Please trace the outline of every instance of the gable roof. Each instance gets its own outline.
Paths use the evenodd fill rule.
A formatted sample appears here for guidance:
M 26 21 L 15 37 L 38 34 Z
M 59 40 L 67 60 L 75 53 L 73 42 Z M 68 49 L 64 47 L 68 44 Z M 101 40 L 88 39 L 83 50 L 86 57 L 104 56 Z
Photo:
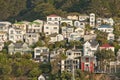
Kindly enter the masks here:
M 61 17 L 55 14 L 52 14 L 46 17 Z
M 98 45 L 98 42 L 94 40 L 90 40 L 89 43 L 90 43 L 92 47 L 94 47 Z
M 114 47 L 108 44 L 104 44 L 101 46 L 99 47 Z
M 21 48 L 23 44 L 24 43 L 14 43 L 15 48 Z

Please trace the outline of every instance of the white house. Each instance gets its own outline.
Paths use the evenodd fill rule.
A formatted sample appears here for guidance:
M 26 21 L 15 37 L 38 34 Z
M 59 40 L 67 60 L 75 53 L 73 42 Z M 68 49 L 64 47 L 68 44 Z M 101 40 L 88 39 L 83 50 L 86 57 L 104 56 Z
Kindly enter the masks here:
M 48 61 L 49 57 L 49 48 L 45 47 L 38 47 L 34 48 L 34 59 L 41 61 Z
M 0 22 L 0 31 L 3 31 L 8 32 L 9 28 L 11 27 L 11 23 L 9 22 L 3 21 L 5 22 Z
M 3 43 L 7 41 L 8 39 L 8 37 L 7 32 L 0 31 L 0 44 L 2 42 Z
M 75 21 L 74 22 L 74 26 L 76 27 L 85 28 L 85 22 Z
M 112 26 L 114 25 L 114 20 L 111 18 L 104 18 L 102 19 L 103 23 L 108 24 Z
M 115 34 L 111 33 L 108 33 L 107 40 L 112 41 L 116 40 L 115 39 Z
M 98 49 L 99 45 L 97 41 L 93 40 L 91 40 L 86 42 L 85 42 L 83 46 L 83 55 L 86 56 L 94 56 L 94 54 Z
M 89 35 L 84 35 L 84 41 L 88 41 L 92 39 L 96 39 L 96 36 L 98 35 L 94 34 L 87 34 Z
M 76 28 L 75 30 L 75 34 L 76 32 L 79 36 L 83 37 L 85 33 L 85 30 L 82 28 Z
M 23 41 L 23 36 L 24 34 L 22 30 L 20 29 L 16 29 L 18 28 L 14 29 L 16 28 L 9 28 L 9 40 L 13 42 L 19 41 Z
M 73 20 L 68 19 L 64 18 L 62 18 L 60 22 L 60 24 L 65 23 L 69 26 L 73 26 Z
M 101 51 L 103 49 L 108 50 L 112 50 L 114 53 L 115 49 L 114 46 L 112 46 L 108 44 L 103 44 L 103 45 L 99 47 Z
M 44 76 L 42 75 L 41 74 L 38 78 L 38 80 L 46 80 Z
M 41 33 L 42 31 L 43 25 L 43 21 L 41 20 L 34 20 L 34 21 L 29 23 L 27 28 L 27 32 L 28 32 Z
M 106 25 L 102 25 L 97 28 L 99 30 L 103 32 L 109 33 L 113 33 L 114 28 L 112 26 L 105 24 Z
M 40 36 L 39 33 L 26 33 L 24 36 L 24 41 L 30 45 L 31 45 L 35 43 L 38 41 Z
M 22 22 L 17 22 L 12 25 L 13 28 L 21 29 L 24 33 L 25 34 L 27 30 L 28 24 L 31 22 L 25 21 L 20 21 Z
M 63 34 L 64 38 L 68 38 L 70 35 L 70 34 L 74 32 L 74 27 L 70 26 L 62 26 L 61 28 L 62 36 Z
M 55 24 L 44 24 L 44 28 L 43 31 L 46 35 L 50 35 L 54 33 L 58 33 L 59 35 L 59 25 Z
M 81 50 L 80 49 L 73 49 L 72 50 L 71 49 L 66 51 L 66 56 L 67 56 L 67 59 L 66 60 L 63 60 L 61 61 L 61 71 L 63 71 L 66 70 L 71 72 L 73 71 L 73 68 L 76 70 L 76 69 L 80 69 L 80 59 L 79 58 L 82 56 Z M 73 67 L 74 66 L 74 67 Z
M 67 19 L 74 20 L 78 20 L 78 16 L 76 15 L 69 15 L 68 14 Z
M 97 18 L 96 21 L 96 25 L 99 26 L 102 24 L 102 18 Z
M 79 15 L 79 21 L 84 21 L 90 18 L 89 17 L 88 15 L 87 15 Z
M 64 38 L 62 34 L 61 34 L 53 33 L 55 34 L 51 34 L 50 37 L 50 41 L 48 42 L 55 42 L 64 40 Z
M 60 21 L 61 21 L 61 17 L 55 14 L 50 14 L 52 15 L 47 16 L 47 24 L 55 24 L 59 25 Z
M 79 41 L 81 39 L 80 35 L 74 32 L 69 34 L 71 35 L 68 37 L 69 42 L 70 41 Z
M 95 27 L 95 14 L 93 13 L 91 13 L 89 17 L 90 21 L 90 25 L 91 27 Z

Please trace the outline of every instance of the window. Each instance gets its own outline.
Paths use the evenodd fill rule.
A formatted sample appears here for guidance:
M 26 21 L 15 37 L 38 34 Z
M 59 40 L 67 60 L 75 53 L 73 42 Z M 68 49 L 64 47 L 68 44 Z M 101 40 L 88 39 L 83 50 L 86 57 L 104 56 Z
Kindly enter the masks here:
M 58 20 L 56 17 L 55 20 Z
M 46 32 L 46 34 L 49 34 L 49 32 Z
M 47 49 L 43 49 L 43 52 L 47 52 Z
M 71 53 L 68 53 L 68 55 L 71 55 Z
M 57 29 L 57 27 L 54 27 L 54 29 Z
M 40 53 L 42 51 L 40 50 L 36 50 L 36 53 Z
M 10 34 L 13 34 L 13 30 L 12 31 L 11 29 Z
M 51 21 L 53 19 L 49 18 L 47 19 Z
M 89 62 L 89 58 L 86 58 L 86 62 Z
M 46 27 L 46 29 L 49 29 L 49 27 Z

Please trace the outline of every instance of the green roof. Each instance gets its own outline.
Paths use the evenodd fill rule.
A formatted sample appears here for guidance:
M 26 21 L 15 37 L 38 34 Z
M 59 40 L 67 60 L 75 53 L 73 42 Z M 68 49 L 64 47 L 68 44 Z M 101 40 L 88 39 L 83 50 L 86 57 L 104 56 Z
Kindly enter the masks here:
M 41 24 L 41 23 L 33 21 L 33 22 L 28 23 L 31 25 L 34 24 Z

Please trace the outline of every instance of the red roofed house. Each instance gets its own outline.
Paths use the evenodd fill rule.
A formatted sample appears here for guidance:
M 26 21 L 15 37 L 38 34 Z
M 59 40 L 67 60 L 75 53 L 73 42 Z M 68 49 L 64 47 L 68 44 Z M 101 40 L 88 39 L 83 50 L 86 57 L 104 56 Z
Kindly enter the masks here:
M 59 24 L 59 23 L 61 19 L 61 17 L 55 14 L 50 14 L 52 15 L 47 16 L 47 24 Z
M 109 50 L 109 49 L 113 51 L 114 53 L 114 46 L 112 46 L 108 44 L 102 44 L 104 45 L 100 46 L 100 50 L 104 49 Z

